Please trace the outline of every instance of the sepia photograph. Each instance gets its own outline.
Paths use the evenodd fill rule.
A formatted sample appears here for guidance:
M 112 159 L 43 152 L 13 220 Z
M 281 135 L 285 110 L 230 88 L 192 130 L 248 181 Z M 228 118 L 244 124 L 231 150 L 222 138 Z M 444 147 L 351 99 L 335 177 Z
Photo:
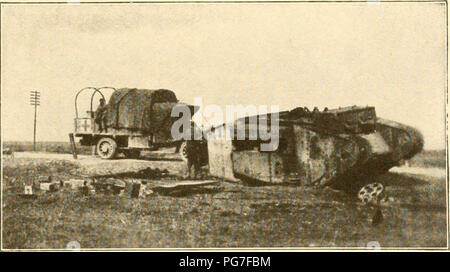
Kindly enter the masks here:
M 61 3 L 1 2 L 1 251 L 138 251 L 231 250 L 296 251 L 367 251 L 448 250 L 447 90 L 448 74 L 448 9 L 446 1 L 328 1 L 259 1 L 94 3 L 69 1 Z M 179 266 L 202 266 L 188 256 Z M 261 256 L 257 265 L 269 264 Z

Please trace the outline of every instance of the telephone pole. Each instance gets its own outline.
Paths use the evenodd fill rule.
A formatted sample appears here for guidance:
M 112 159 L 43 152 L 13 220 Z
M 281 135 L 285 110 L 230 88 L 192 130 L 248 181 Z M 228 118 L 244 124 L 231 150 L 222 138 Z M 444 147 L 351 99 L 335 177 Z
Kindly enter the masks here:
M 33 107 L 34 105 L 34 128 L 33 147 L 33 151 L 36 151 L 36 124 L 37 106 L 41 105 L 40 104 L 40 92 L 36 91 L 31 91 L 30 94 L 30 103 Z

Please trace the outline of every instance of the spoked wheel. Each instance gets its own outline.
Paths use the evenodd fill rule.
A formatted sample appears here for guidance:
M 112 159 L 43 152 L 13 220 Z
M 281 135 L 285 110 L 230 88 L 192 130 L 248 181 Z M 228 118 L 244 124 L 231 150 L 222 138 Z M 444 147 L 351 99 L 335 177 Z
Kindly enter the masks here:
M 370 183 L 361 188 L 359 192 L 358 193 L 358 197 L 362 202 L 366 204 L 369 203 L 375 203 L 382 198 L 384 189 L 383 185 L 380 183 Z
M 179 148 L 179 151 L 178 151 L 182 159 L 187 162 L 188 158 L 187 151 L 187 144 L 185 140 L 184 142 L 182 142 Z
M 103 159 L 112 159 L 116 155 L 117 149 L 117 144 L 114 139 L 108 138 L 103 138 L 99 140 L 97 144 L 97 154 Z

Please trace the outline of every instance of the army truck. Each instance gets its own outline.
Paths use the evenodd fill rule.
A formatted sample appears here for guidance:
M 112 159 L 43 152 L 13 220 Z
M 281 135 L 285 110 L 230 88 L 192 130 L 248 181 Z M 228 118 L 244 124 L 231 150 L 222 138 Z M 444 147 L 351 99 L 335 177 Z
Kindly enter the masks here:
M 209 170 L 212 176 L 229 180 L 236 180 L 254 181 L 271 184 L 294 183 L 304 185 L 317 185 L 321 186 L 330 185 L 340 188 L 357 190 L 366 183 L 370 183 L 372 177 L 387 171 L 391 168 L 409 159 L 422 150 L 424 142 L 421 134 L 418 130 L 402 124 L 377 117 L 374 107 L 361 107 L 353 106 L 349 107 L 321 111 L 317 109 L 310 111 L 306 108 L 301 107 L 288 111 L 279 112 L 277 117 L 278 125 L 272 129 L 279 129 L 279 140 L 278 147 L 273 151 L 267 152 L 260 149 L 262 141 L 259 136 L 257 140 L 248 139 L 252 132 L 258 134 L 262 125 L 264 130 L 270 130 L 271 121 L 271 115 L 263 115 L 257 116 L 259 120 L 257 125 L 249 121 L 251 117 L 240 118 L 232 124 L 225 124 L 215 127 L 213 131 L 222 130 L 221 135 L 226 130 L 233 134 L 227 139 L 212 137 L 208 137 Z M 237 129 L 242 124 L 245 129 L 245 138 L 238 140 Z
M 108 87 L 97 88 L 87 87 L 79 91 L 75 97 L 75 109 L 74 132 L 69 135 L 72 141 L 79 138 L 79 143 L 84 146 L 95 146 L 95 153 L 104 159 L 112 159 L 119 153 L 123 153 L 128 157 L 137 158 L 142 150 L 156 150 L 163 147 L 175 147 L 185 161 L 186 159 L 185 141 L 173 139 L 171 132 L 172 124 L 179 118 L 170 116 L 172 109 L 176 106 L 183 105 L 188 107 L 192 116 L 198 108 L 179 102 L 174 92 L 166 89 L 151 90 L 147 89 L 125 88 L 119 89 Z M 105 108 L 104 115 L 106 128 L 100 130 L 99 125 L 95 120 L 93 105 L 95 96 L 105 99 L 103 92 L 107 89 L 113 92 Z M 90 108 L 84 116 L 80 116 L 78 109 L 78 96 L 85 91 L 91 91 Z

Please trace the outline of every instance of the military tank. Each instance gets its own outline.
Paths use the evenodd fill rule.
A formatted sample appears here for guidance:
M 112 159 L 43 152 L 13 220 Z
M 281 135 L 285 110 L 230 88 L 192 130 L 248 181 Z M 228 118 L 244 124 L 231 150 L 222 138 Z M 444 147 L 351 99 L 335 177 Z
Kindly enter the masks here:
M 354 191 L 371 182 L 373 177 L 385 172 L 409 159 L 422 150 L 424 142 L 422 134 L 418 130 L 402 124 L 377 117 L 375 107 L 363 107 L 354 106 L 320 111 L 316 108 L 310 112 L 305 106 L 278 113 L 276 128 L 279 132 L 278 148 L 270 152 L 262 151 L 260 147 L 265 141 L 259 139 L 251 140 L 249 136 L 261 130 L 261 126 L 268 130 L 273 121 L 271 115 L 262 115 L 256 116 L 260 121 L 256 125 L 249 121 L 252 117 L 240 118 L 230 125 L 224 124 L 214 128 L 213 132 L 220 130 L 224 131 L 232 127 L 233 137 L 225 138 L 209 137 L 208 142 L 209 171 L 212 176 L 233 181 L 239 180 L 253 182 L 272 184 L 293 183 L 301 185 L 333 186 L 340 189 Z M 238 127 L 245 127 L 245 138 L 238 140 Z

